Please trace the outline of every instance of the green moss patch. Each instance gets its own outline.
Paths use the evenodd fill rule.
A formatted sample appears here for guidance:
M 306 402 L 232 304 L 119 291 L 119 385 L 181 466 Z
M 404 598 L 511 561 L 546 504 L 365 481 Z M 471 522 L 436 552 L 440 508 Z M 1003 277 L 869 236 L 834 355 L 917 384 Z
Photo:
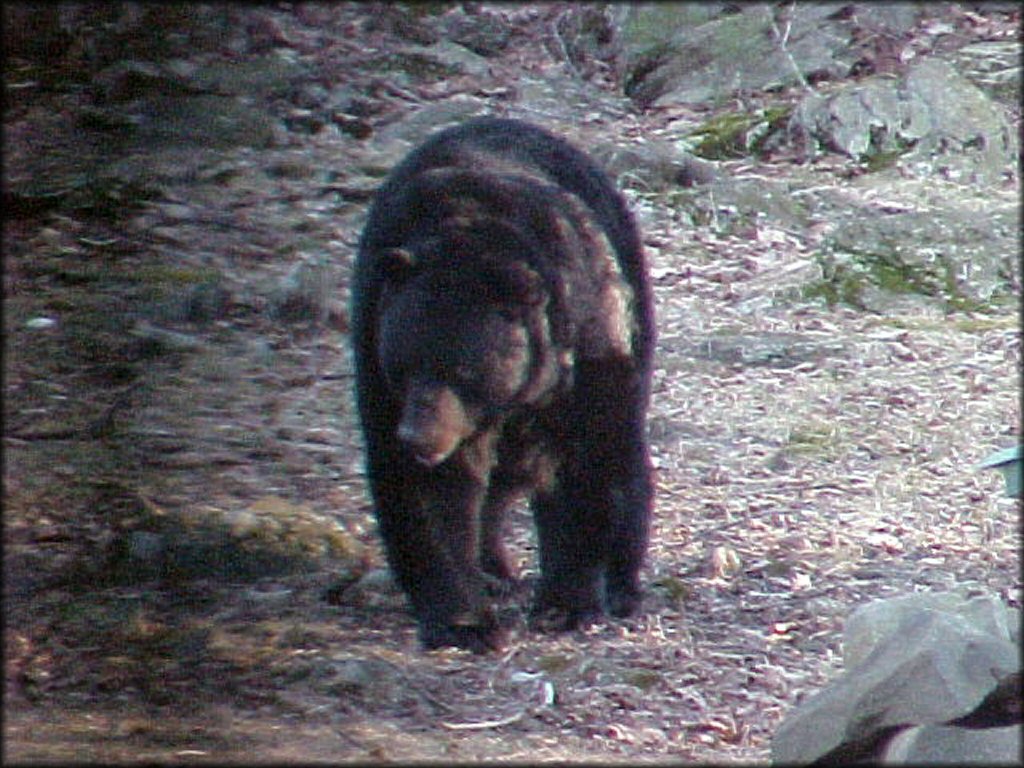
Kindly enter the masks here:
M 732 112 L 717 115 L 706 122 L 690 134 L 690 138 L 696 141 L 693 153 L 705 159 L 716 160 L 734 159 L 757 154 L 763 151 L 765 143 L 769 137 L 779 130 L 788 122 L 792 109 L 787 106 L 775 106 L 749 113 Z
M 894 294 L 911 294 L 937 298 L 947 311 L 983 311 L 992 308 L 986 304 L 963 294 L 949 268 L 940 262 L 928 266 L 907 264 L 894 255 L 865 251 L 839 254 L 820 254 L 817 260 L 822 269 L 822 278 L 804 287 L 802 296 L 809 299 L 824 299 L 829 306 L 843 304 L 860 309 L 869 309 L 865 299 L 869 289 L 874 288 Z

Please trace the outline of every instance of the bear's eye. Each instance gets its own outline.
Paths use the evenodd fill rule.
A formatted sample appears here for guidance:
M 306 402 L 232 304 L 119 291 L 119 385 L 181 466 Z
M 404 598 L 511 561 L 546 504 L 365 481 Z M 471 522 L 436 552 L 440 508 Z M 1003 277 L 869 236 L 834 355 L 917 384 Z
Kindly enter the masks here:
M 466 365 L 459 365 L 455 367 L 454 372 L 455 377 L 462 383 L 474 383 L 480 380 L 480 375 L 473 367 Z
M 499 318 L 509 323 L 516 323 L 520 321 L 519 311 L 515 308 L 511 307 L 499 307 L 496 312 Z

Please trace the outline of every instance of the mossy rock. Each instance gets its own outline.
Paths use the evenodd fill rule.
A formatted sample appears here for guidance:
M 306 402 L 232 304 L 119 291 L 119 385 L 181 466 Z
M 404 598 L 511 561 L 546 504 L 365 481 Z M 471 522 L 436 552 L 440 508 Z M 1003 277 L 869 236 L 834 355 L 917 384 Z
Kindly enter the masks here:
M 893 253 L 865 252 L 819 254 L 817 260 L 822 269 L 822 279 L 804 287 L 803 298 L 822 299 L 830 306 L 841 304 L 867 310 L 881 311 L 888 303 L 883 296 L 918 296 L 934 300 L 946 311 L 984 311 L 993 308 L 999 301 L 982 301 L 963 292 L 960 288 L 950 266 L 939 261 L 930 266 L 910 264 Z
M 759 154 L 763 149 L 767 140 L 787 123 L 791 112 L 788 106 L 776 106 L 750 113 L 733 112 L 720 114 L 710 119 L 690 134 L 690 138 L 697 141 L 693 149 L 693 153 L 703 158 L 713 160 L 724 160 Z

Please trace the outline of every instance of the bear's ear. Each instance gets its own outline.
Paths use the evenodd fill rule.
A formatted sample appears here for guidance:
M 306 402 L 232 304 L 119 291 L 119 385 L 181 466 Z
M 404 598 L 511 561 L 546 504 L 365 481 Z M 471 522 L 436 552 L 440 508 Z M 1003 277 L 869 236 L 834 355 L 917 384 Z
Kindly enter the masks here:
M 415 255 L 410 249 L 399 247 L 384 249 L 380 254 L 379 265 L 382 273 L 390 282 L 402 282 L 408 277 L 416 263 Z
M 537 306 L 545 300 L 546 294 L 541 276 L 524 264 L 515 262 L 502 265 L 496 272 L 496 283 L 501 300 L 511 303 L 529 306 Z

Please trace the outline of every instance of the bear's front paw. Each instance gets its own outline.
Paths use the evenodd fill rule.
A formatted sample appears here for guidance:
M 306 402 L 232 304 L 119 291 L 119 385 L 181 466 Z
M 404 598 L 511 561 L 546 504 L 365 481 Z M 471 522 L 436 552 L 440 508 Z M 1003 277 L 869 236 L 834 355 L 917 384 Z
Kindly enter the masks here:
M 542 577 L 531 614 L 531 625 L 541 631 L 567 631 L 586 627 L 601 620 L 603 616 L 599 574 L 594 570 L 563 575 L 559 578 L 549 577 Z
M 567 631 L 585 628 L 603 619 L 603 612 L 596 585 L 590 583 L 574 589 L 561 585 L 553 585 L 549 582 L 541 584 L 531 615 L 531 626 L 541 631 L 551 632 Z
M 542 608 L 538 606 L 531 612 L 530 625 L 533 629 L 542 632 L 562 632 L 586 628 L 602 620 L 603 614 L 599 607 L 595 607 L 583 609 L 571 609 L 564 607 L 550 607 Z
M 423 646 L 427 649 L 450 647 L 462 648 L 478 654 L 483 654 L 503 650 L 509 643 L 508 631 L 500 625 L 492 611 L 489 610 L 480 615 L 469 618 L 458 617 L 453 621 L 445 623 L 434 621 L 421 624 L 420 636 Z
M 629 586 L 615 586 L 610 583 L 607 592 L 608 608 L 611 615 L 620 618 L 631 616 L 639 609 L 642 601 L 642 594 L 639 587 Z

